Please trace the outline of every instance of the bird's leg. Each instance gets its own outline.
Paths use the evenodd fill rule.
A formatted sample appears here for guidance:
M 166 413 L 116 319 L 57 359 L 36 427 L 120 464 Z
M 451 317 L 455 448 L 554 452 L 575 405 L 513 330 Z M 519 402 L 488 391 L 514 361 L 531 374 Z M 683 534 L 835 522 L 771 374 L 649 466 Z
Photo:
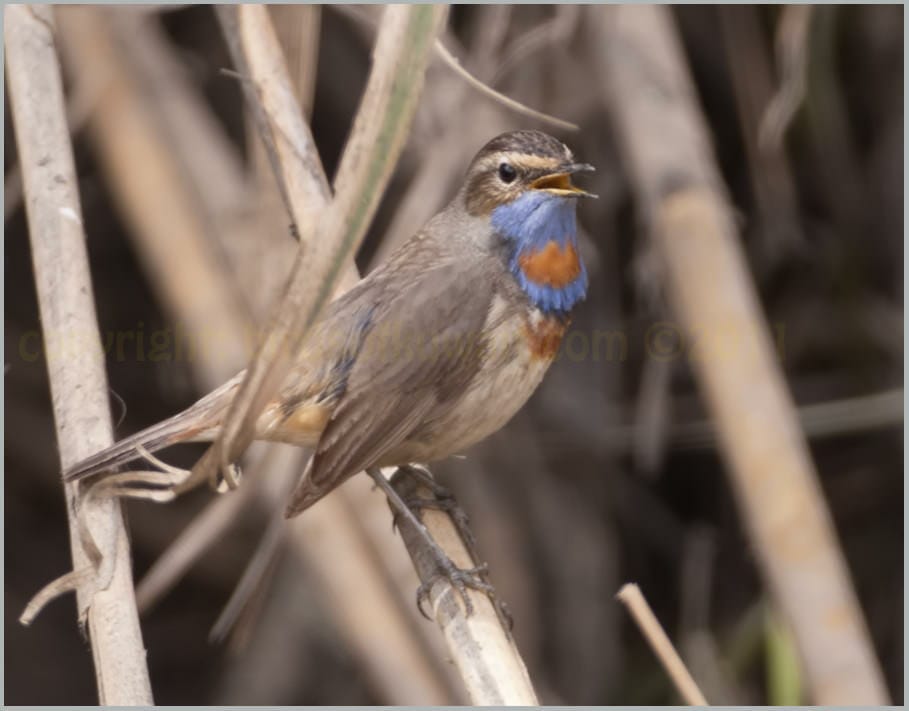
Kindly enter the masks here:
M 369 468 L 367 472 L 386 496 L 396 518 L 400 516 L 407 520 L 423 540 L 431 554 L 436 567 L 436 575 L 421 585 L 417 592 L 417 605 L 423 615 L 429 619 L 432 619 L 425 611 L 424 604 L 432 584 L 440 576 L 446 578 L 461 595 L 468 616 L 473 613 L 473 605 L 467 594 L 468 587 L 488 594 L 494 592 L 492 586 L 479 578 L 477 569 L 460 569 L 436 542 L 424 525 L 406 503 L 378 468 Z
M 423 486 L 430 490 L 432 497 L 426 497 L 414 496 L 406 498 L 405 502 L 410 509 L 418 513 L 423 509 L 429 509 L 445 511 L 452 519 L 460 536 L 464 542 L 469 554 L 473 560 L 479 560 L 476 538 L 469 527 L 469 519 L 465 511 L 457 502 L 450 490 L 436 482 L 429 469 L 416 463 L 399 467 L 393 478 L 400 476 L 409 476 L 419 485 Z
M 453 499 L 453 496 L 449 489 L 437 483 L 432 474 L 426 466 L 416 463 L 412 463 L 407 465 L 403 465 L 397 468 L 395 475 L 408 475 L 414 479 L 417 483 L 421 484 L 430 490 L 437 497 L 443 499 Z
M 512 618 L 504 604 L 499 600 L 492 585 L 485 579 L 488 573 L 488 565 L 484 564 L 468 569 L 459 568 L 436 542 L 418 517 L 378 468 L 373 468 L 366 471 L 386 495 L 396 518 L 400 516 L 407 520 L 425 543 L 437 570 L 432 577 L 420 585 L 417 591 L 417 605 L 421 613 L 430 620 L 424 606 L 434 582 L 441 577 L 447 579 L 461 596 L 468 616 L 473 613 L 473 605 L 467 594 L 468 587 L 488 595 L 501 619 L 511 629 Z M 443 504 L 433 499 L 407 499 L 416 504 L 417 509 L 430 507 L 448 510 L 450 505 L 456 506 L 450 492 L 437 484 L 425 468 L 402 468 L 397 471 L 405 470 L 419 484 L 423 484 L 435 492 L 440 492 L 451 504 Z M 468 544 L 468 540 L 475 541 L 471 533 L 466 538 L 454 515 L 453 518 L 472 559 L 476 560 L 475 551 Z M 461 511 L 462 516 L 466 527 L 466 517 Z

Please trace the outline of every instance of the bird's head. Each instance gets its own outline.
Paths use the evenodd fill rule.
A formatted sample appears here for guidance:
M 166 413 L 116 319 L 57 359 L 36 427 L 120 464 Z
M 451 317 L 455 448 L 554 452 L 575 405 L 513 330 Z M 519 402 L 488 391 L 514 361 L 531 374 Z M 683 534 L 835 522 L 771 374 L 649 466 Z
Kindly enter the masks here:
M 502 134 L 489 141 L 475 156 L 469 167 L 465 183 L 465 205 L 469 213 L 475 216 L 489 215 L 497 208 L 513 202 L 526 195 L 538 197 L 534 199 L 551 198 L 570 200 L 580 197 L 596 197 L 572 184 L 571 178 L 574 173 L 595 171 L 594 167 L 588 164 L 576 162 L 570 149 L 560 141 L 538 130 L 521 130 Z
M 545 312 L 566 313 L 586 295 L 587 275 L 577 247 L 576 206 L 578 197 L 596 197 L 571 182 L 572 175 L 595 170 L 592 165 L 576 162 L 570 149 L 558 140 L 540 131 L 524 130 L 502 134 L 493 139 L 482 148 L 471 163 L 464 188 L 464 206 L 473 217 L 488 217 L 495 236 L 504 243 L 510 270 L 534 305 Z

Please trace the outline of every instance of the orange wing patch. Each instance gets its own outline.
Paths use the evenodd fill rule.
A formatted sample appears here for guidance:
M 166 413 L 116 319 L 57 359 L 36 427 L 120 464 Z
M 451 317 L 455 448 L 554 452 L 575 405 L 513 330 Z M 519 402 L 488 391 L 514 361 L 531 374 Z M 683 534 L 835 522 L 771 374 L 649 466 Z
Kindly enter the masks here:
M 538 284 L 551 286 L 555 288 L 562 288 L 574 281 L 581 273 L 581 264 L 575 248 L 569 243 L 562 247 L 553 239 L 543 249 L 519 256 L 518 260 L 520 268 L 528 279 Z
M 537 359 L 550 360 L 554 359 L 559 349 L 562 338 L 569 325 L 568 321 L 563 319 L 547 317 L 534 323 L 532 319 L 525 320 L 524 329 L 525 336 L 533 358 Z
M 317 443 L 331 416 L 331 408 L 325 404 L 309 399 L 292 398 L 275 401 L 261 415 L 257 424 L 257 436 L 266 439 L 311 447 Z

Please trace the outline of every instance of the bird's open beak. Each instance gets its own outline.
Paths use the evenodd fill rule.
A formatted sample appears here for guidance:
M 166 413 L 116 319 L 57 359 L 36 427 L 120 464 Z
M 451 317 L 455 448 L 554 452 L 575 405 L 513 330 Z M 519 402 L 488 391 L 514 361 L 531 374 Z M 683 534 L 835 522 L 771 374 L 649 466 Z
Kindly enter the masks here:
M 571 175 L 580 172 L 592 172 L 596 169 L 590 164 L 573 163 L 560 166 L 558 172 L 545 175 L 535 180 L 530 186 L 534 189 L 541 190 L 564 197 L 587 197 L 596 198 L 597 196 L 574 185 L 571 181 Z

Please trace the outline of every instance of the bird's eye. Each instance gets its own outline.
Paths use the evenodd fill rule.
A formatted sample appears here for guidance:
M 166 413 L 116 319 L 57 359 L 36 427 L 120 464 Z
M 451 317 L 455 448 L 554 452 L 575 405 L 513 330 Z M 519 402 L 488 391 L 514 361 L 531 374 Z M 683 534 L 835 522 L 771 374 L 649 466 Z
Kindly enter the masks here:
M 511 183 L 517 178 L 517 171 L 511 164 L 504 162 L 498 166 L 498 174 L 500 179 L 505 183 Z

